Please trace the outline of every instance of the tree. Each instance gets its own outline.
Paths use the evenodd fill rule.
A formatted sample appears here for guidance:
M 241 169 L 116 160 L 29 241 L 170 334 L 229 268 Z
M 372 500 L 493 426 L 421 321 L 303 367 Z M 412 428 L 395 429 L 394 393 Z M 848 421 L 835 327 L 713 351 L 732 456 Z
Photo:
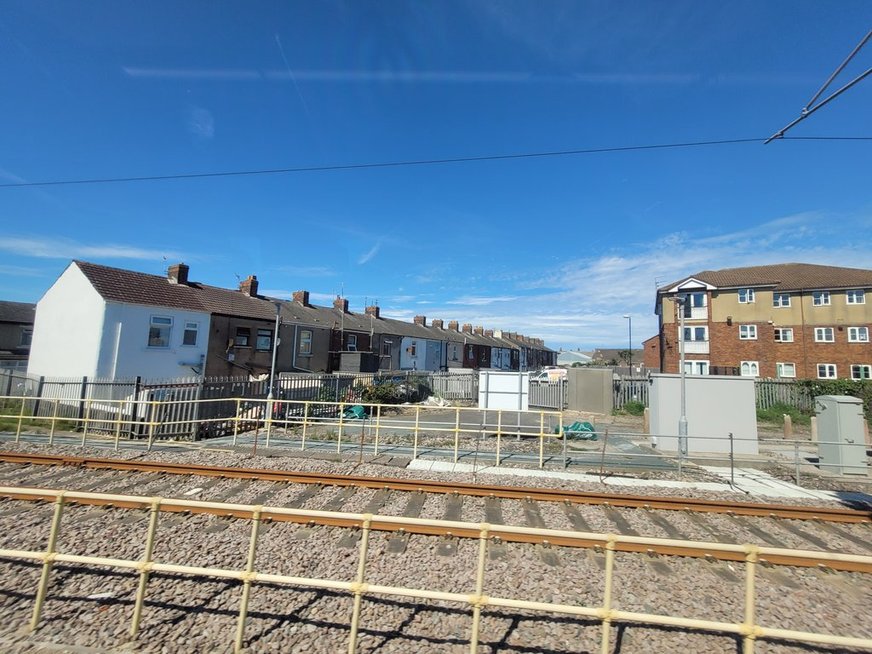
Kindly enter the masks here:
M 630 365 L 632 361 L 633 354 L 632 350 L 625 349 L 619 351 L 618 354 L 620 360 L 628 365 Z

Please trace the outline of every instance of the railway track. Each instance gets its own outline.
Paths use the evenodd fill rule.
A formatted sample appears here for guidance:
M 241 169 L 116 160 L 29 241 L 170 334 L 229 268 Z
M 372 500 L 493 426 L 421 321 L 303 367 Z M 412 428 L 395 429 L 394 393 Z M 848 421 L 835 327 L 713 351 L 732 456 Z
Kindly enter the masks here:
M 872 600 L 871 513 L 865 510 L 606 494 L 561 490 L 114 459 L 1 453 L 0 462 L 0 560 L 0 610 L 5 616 L 32 605 L 33 592 L 7 594 L 15 576 L 48 569 L 63 579 L 61 587 L 46 586 L 43 596 L 45 619 L 38 632 L 65 644 L 70 612 L 96 624 L 95 609 L 124 626 L 134 611 L 144 624 L 136 647 L 142 651 L 200 651 L 234 639 L 237 651 L 294 651 L 294 643 L 306 642 L 300 651 L 331 652 L 346 648 L 347 629 L 359 624 L 353 651 L 476 651 L 440 632 L 447 620 L 454 632 L 468 630 L 469 610 L 478 616 L 483 651 L 546 649 L 556 652 L 599 649 L 598 636 L 591 641 L 590 624 L 601 625 L 604 641 L 615 642 L 615 625 L 648 622 L 687 629 L 676 642 L 668 632 L 647 632 L 637 651 L 672 648 L 681 651 L 722 651 L 722 637 L 796 639 L 807 652 L 814 641 L 872 651 L 872 632 L 815 640 L 817 631 L 826 632 L 812 608 L 800 605 L 827 597 L 866 605 Z M 139 601 L 135 587 L 118 591 L 119 601 L 91 600 L 122 577 L 87 572 L 88 566 L 153 573 L 148 600 Z M 493 624 L 528 624 L 514 612 L 528 606 L 514 595 L 531 588 L 532 606 L 559 616 L 531 619 L 534 634 L 510 633 L 524 643 L 513 650 Z M 278 650 L 266 646 L 283 610 L 256 602 L 260 592 L 316 629 L 307 639 L 286 628 Z M 761 595 L 761 616 L 731 617 L 719 604 L 737 588 L 727 606 L 739 605 L 750 579 Z M 693 611 L 702 596 L 719 618 L 704 628 L 699 620 L 671 615 L 664 607 L 680 597 L 683 611 Z M 106 625 L 83 641 L 100 647 L 127 640 L 124 628 Z M 239 586 L 226 586 L 227 580 L 257 588 L 249 617 L 239 615 Z M 593 578 L 628 575 L 604 603 L 601 584 Z M 310 606 L 335 605 L 344 596 L 351 601 L 325 622 Z M 422 612 L 435 611 L 423 648 L 415 626 Z M 62 529 L 52 554 L 50 522 L 63 510 Z M 488 579 L 485 589 L 466 577 L 478 566 Z M 366 612 L 367 602 L 374 602 L 391 620 Z M 850 634 L 849 627 L 826 615 L 837 632 Z M 453 611 L 431 606 L 436 600 L 461 605 Z M 415 591 L 409 580 L 423 575 L 428 580 Z M 161 527 L 157 539 L 147 537 L 152 521 Z M 248 566 L 244 553 L 257 542 L 257 567 L 250 549 Z M 321 590 L 300 604 L 305 588 Z M 236 639 L 226 633 L 237 618 Z M 778 629 L 799 617 L 795 629 Z M 786 601 L 784 614 L 771 605 Z M 173 626 L 187 624 L 182 637 Z M 575 642 L 567 651 L 559 642 Z

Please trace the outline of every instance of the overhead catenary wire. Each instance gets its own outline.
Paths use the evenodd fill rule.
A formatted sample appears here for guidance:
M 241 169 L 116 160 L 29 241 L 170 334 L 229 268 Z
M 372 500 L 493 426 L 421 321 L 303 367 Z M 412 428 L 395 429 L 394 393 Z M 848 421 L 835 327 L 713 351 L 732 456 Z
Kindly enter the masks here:
M 678 149 L 737 144 L 765 143 L 764 137 L 756 138 L 745 138 L 607 147 L 460 157 L 328 165 L 204 172 L 153 175 L 12 182 L 0 184 L 0 188 L 17 188 L 160 181 L 250 176 L 392 168 L 492 161 L 558 157 L 578 155 Z M 848 136 L 844 137 L 816 136 L 812 137 L 784 137 L 783 140 L 852 141 L 872 141 L 872 136 Z
M 872 73 L 872 66 L 820 102 L 814 104 L 818 99 L 853 58 L 872 37 L 871 29 L 861 40 L 846 58 L 836 69 L 802 109 L 800 115 L 783 128 L 765 140 L 764 145 L 776 139 L 783 139 L 785 133 L 797 124 L 807 118 L 815 112 L 825 106 L 837 97 L 864 79 Z

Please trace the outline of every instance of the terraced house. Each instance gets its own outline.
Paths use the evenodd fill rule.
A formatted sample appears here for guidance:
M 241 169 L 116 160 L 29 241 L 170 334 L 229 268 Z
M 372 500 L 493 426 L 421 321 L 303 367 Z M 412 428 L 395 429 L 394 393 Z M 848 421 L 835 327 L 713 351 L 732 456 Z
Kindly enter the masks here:
M 646 362 L 657 364 L 662 372 L 675 373 L 679 370 L 679 339 L 683 340 L 686 373 L 735 375 L 774 378 L 872 379 L 872 346 L 869 339 L 872 326 L 872 270 L 794 263 L 779 264 L 699 272 L 658 289 L 655 311 L 659 318 L 659 334 L 646 342 Z M 684 319 L 683 335 L 680 328 L 680 311 Z

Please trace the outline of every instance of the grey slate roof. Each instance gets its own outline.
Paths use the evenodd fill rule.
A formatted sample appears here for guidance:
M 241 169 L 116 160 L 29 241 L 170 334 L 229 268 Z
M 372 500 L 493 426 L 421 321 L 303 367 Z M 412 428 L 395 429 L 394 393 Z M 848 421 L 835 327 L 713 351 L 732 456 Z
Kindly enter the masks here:
M 31 303 L 26 303 L 7 301 L 0 301 L 0 322 L 11 323 L 34 324 L 35 312 L 36 305 Z
M 711 271 L 702 271 L 657 289 L 662 292 L 691 278 L 710 284 L 719 288 L 768 287 L 778 291 L 849 288 L 872 288 L 872 270 L 801 263 L 784 263 L 779 264 L 726 269 Z

